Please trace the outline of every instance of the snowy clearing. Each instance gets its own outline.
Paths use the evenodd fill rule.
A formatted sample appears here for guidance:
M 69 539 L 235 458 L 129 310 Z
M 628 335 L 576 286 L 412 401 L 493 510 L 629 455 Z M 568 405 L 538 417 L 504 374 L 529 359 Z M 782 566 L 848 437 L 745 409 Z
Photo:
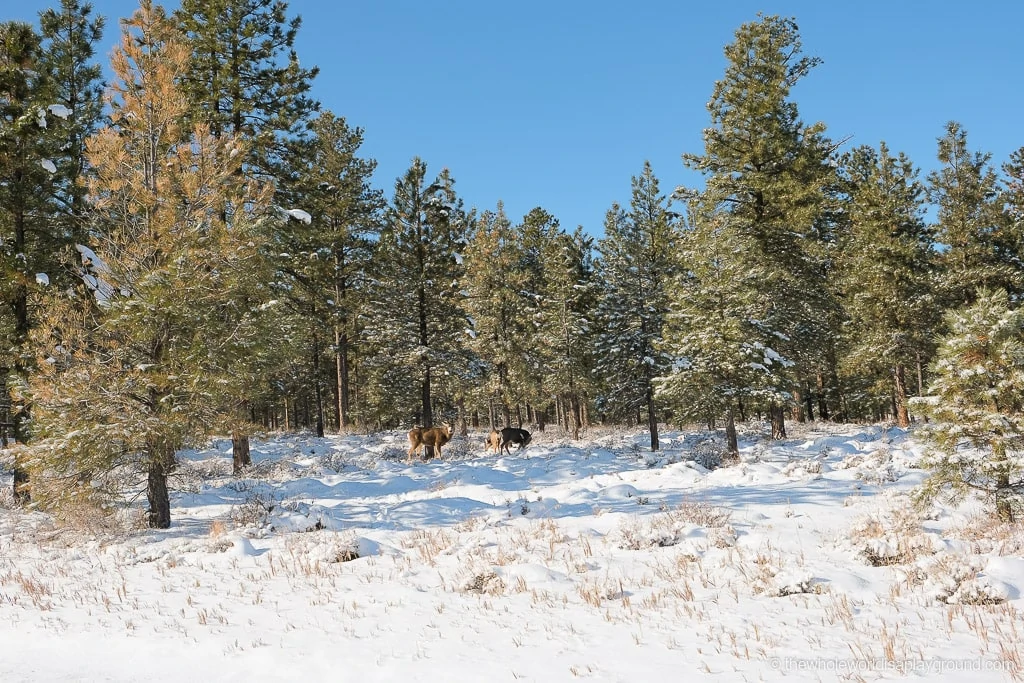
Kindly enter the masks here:
M 253 442 L 253 467 L 246 478 L 232 478 L 230 441 L 216 441 L 207 450 L 181 452 L 171 530 L 133 532 L 125 539 L 57 528 L 43 515 L 0 508 L 0 639 L 1 681 L 334 680 L 554 681 L 717 680 L 884 680 L 926 676 L 946 680 L 1014 680 L 1022 675 L 1024 532 L 979 517 L 974 506 L 915 513 L 906 495 L 924 476 L 915 466 L 922 447 L 898 429 L 820 424 L 795 427 L 795 438 L 773 444 L 753 430 L 744 435 L 740 462 L 708 471 L 718 445 L 697 433 L 668 432 L 660 453 L 649 452 L 646 433 L 594 432 L 586 443 L 537 432 L 531 445 L 508 458 L 484 453 L 482 432 L 452 439 L 443 462 L 405 464 L 405 433 L 326 437 L 284 435 Z

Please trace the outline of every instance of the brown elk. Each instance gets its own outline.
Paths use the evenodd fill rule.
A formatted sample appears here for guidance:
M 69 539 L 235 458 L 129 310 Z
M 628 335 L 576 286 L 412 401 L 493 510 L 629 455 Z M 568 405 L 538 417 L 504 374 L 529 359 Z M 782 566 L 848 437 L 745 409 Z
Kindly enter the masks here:
M 492 429 L 485 442 L 485 452 L 489 452 L 493 450 L 496 454 L 499 450 L 501 438 L 499 432 Z
M 440 459 L 442 446 L 450 441 L 452 434 L 452 427 L 446 422 L 439 428 L 415 427 L 408 432 L 410 447 L 408 452 L 407 463 L 411 463 L 413 453 L 420 453 L 425 446 L 432 448 L 436 456 Z

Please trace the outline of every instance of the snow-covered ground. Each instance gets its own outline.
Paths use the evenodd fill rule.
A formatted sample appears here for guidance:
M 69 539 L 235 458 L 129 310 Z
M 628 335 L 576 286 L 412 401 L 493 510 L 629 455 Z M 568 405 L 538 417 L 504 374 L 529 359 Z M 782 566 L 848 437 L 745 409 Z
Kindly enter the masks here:
M 709 470 L 694 462 L 714 451 L 699 434 L 667 433 L 661 453 L 650 453 L 645 433 L 606 432 L 575 443 L 553 433 L 536 434 L 532 445 L 507 457 L 484 453 L 482 433 L 452 440 L 442 462 L 406 464 L 404 433 L 326 437 L 284 435 L 253 443 L 254 466 L 247 479 L 230 477 L 230 443 L 221 439 L 207 450 L 183 452 L 169 531 L 133 531 L 127 538 L 55 527 L 45 515 L 0 508 L 0 682 L 16 681 L 680 681 L 702 676 L 716 680 L 868 680 L 926 677 L 947 680 L 1011 680 L 1024 674 L 1024 532 L 981 518 L 972 506 L 915 513 L 907 495 L 925 475 L 914 467 L 922 447 L 898 429 L 820 424 L 794 427 L 797 437 L 772 444 L 753 429 L 744 435 L 740 462 Z

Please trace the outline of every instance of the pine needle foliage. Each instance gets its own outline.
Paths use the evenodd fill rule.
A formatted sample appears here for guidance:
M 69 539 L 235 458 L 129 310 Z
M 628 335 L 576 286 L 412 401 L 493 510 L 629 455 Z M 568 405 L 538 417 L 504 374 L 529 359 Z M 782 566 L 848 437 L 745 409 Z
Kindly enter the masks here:
M 252 270 L 259 267 L 258 223 L 269 204 L 269 189 L 243 182 L 237 171 L 245 152 L 239 141 L 229 136 L 214 138 L 206 126 L 187 127 L 188 101 L 178 85 L 189 51 L 162 10 L 146 0 L 123 26 L 122 42 L 112 57 L 114 76 L 111 125 L 87 140 L 89 162 L 96 171 L 88 186 L 96 236 L 95 250 L 80 248 L 93 269 L 81 288 L 53 295 L 37 335 L 41 371 L 32 383 L 38 441 L 31 449 L 34 478 L 63 485 L 40 487 L 57 494 L 43 504 L 59 506 L 77 494 L 107 500 L 124 492 L 109 489 L 110 482 L 138 482 L 133 473 L 145 477 L 149 525 L 162 529 L 170 525 L 168 481 L 177 449 L 198 442 L 221 424 L 228 406 L 237 400 L 239 369 L 258 346 L 258 315 L 240 304 L 251 299 Z
M 999 518 L 1009 521 L 1019 517 L 1024 493 L 1024 309 L 1012 306 L 1006 291 L 979 290 L 973 305 L 947 313 L 946 322 L 949 332 L 941 341 L 932 369 L 934 377 L 927 396 L 912 403 L 931 420 L 917 432 L 932 444 L 922 464 L 932 472 L 921 491 L 923 501 L 946 495 L 955 502 L 973 490 L 988 496 Z

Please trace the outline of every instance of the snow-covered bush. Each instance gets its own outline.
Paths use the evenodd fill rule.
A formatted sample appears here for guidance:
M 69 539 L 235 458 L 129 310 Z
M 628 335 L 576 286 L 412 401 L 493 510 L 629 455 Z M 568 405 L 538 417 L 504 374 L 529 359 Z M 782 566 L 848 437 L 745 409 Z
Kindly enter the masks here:
M 718 468 L 730 457 L 728 446 L 724 439 L 717 435 L 713 435 L 703 439 L 694 444 L 690 451 L 690 456 L 693 461 L 706 469 L 711 470 Z
M 882 566 L 909 563 L 922 556 L 933 554 L 942 548 L 941 540 L 934 534 L 926 533 L 922 527 L 923 518 L 918 510 L 906 499 L 902 497 L 894 500 L 891 507 L 867 515 L 857 520 L 850 531 L 849 539 L 855 551 L 873 566 Z

